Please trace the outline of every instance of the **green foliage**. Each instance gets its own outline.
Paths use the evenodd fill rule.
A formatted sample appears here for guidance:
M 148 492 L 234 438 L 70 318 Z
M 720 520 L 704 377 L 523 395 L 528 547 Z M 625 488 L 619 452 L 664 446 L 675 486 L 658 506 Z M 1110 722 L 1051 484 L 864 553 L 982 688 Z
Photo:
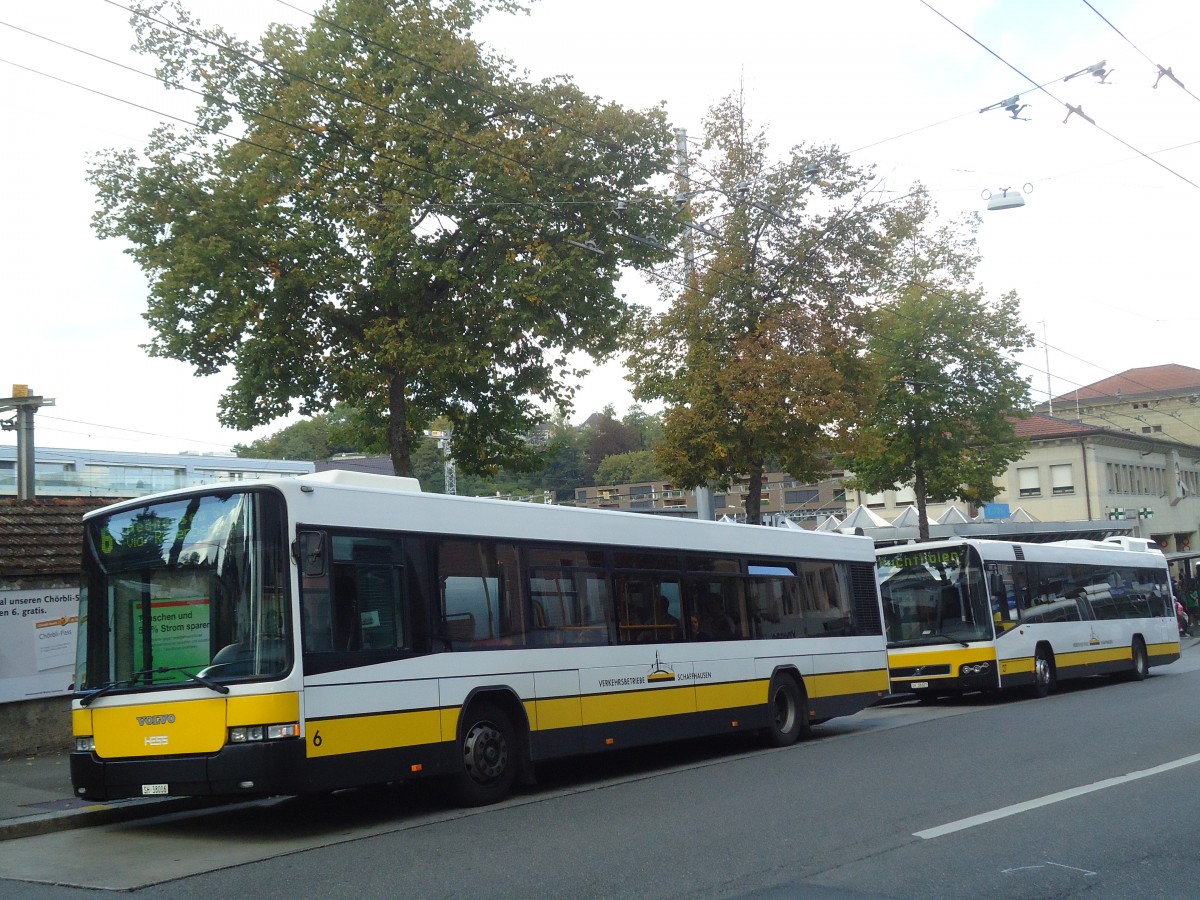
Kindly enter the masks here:
M 641 435 L 634 429 L 613 417 L 615 413 L 611 406 L 600 413 L 592 415 L 584 425 L 580 439 L 584 460 L 583 479 L 585 484 L 596 484 L 596 473 L 603 460 L 608 457 L 641 449 Z
M 692 185 L 691 215 L 703 228 L 686 235 L 696 268 L 678 267 L 671 282 L 688 285 L 680 294 L 668 296 L 669 310 L 642 320 L 643 338 L 631 356 L 639 400 L 664 400 L 663 435 L 656 454 L 660 465 L 676 484 L 729 486 L 735 479 L 748 478 L 747 517 L 758 521 L 761 478 L 770 459 L 801 480 L 822 475 L 846 425 L 859 417 L 866 380 L 862 363 L 863 313 L 853 298 L 868 294 L 886 269 L 891 248 L 914 227 L 927 205 L 920 191 L 887 203 L 871 202 L 872 173 L 852 166 L 834 147 L 797 146 L 782 161 L 769 160 L 767 136 L 748 122 L 741 97 L 732 96 L 715 105 L 706 122 L 706 147 L 713 151 L 701 166 L 708 189 Z
M 641 482 L 654 482 L 666 480 L 652 450 L 640 450 L 631 452 L 607 456 L 600 462 L 594 477 L 595 485 L 614 485 Z
M 322 414 L 292 424 L 268 436 L 244 445 L 235 445 L 233 449 L 237 456 L 249 458 L 307 460 L 313 461 L 329 459 L 335 451 L 331 443 L 329 416 Z
M 481 0 L 332 0 L 308 29 L 274 25 L 256 44 L 236 41 L 219 28 L 204 30 L 176 4 L 140 5 L 156 18 L 135 16 L 139 50 L 158 60 L 160 76 L 200 93 L 198 133 L 163 124 L 152 132 L 146 150 L 100 154 L 88 173 L 100 200 L 93 224 L 100 237 L 122 237 L 149 280 L 150 353 L 186 361 L 203 375 L 231 366 L 236 376 L 219 409 L 222 423 L 245 430 L 293 412 L 314 415 L 342 403 L 360 411 L 362 431 L 380 435 L 398 474 L 412 473 L 414 446 L 437 416 L 450 421 L 460 470 L 483 473 L 537 462 L 524 437 L 546 406 L 569 406 L 573 394 L 567 354 L 583 350 L 599 360 L 619 349 L 631 312 L 614 287 L 622 266 L 650 264 L 664 255 L 655 247 L 610 234 L 616 200 L 629 201 L 623 230 L 666 243 L 680 230 L 672 204 L 649 202 L 649 183 L 668 170 L 673 138 L 662 110 L 630 111 L 585 94 L 564 78 L 531 82 L 470 37 L 470 29 L 489 9 L 518 10 L 519 4 Z M 595 241 L 596 254 L 568 241 Z M 241 142 L 223 133 L 241 127 Z
M 848 486 L 874 492 L 912 484 L 916 491 L 923 539 L 929 536 L 925 499 L 942 502 L 955 498 L 979 504 L 995 498 L 999 489 L 993 480 L 1024 454 L 1027 446 L 1017 439 L 1012 420 L 1025 415 L 1030 403 L 1028 380 L 1022 378 L 1013 355 L 1032 345 L 1033 337 L 1021 322 L 1018 298 L 1011 291 L 992 303 L 973 282 L 978 259 L 975 242 L 978 216 L 967 222 L 912 236 L 896 254 L 896 263 L 885 289 L 888 299 L 874 311 L 866 361 L 873 375 L 874 393 L 871 416 L 850 435 L 845 463 L 854 476 Z
M 639 438 L 641 450 L 652 450 L 661 441 L 663 434 L 663 427 L 662 416 L 658 414 L 648 413 L 639 404 L 632 404 L 628 410 L 622 421 L 625 426 L 635 432 Z

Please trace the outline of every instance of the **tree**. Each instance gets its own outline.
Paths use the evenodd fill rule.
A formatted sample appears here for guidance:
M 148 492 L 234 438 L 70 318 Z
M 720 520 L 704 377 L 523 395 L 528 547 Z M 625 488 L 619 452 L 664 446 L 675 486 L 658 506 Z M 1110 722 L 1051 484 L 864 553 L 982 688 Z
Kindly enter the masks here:
M 683 264 L 667 270 L 667 312 L 644 319 L 644 338 L 631 357 L 637 398 L 664 400 L 663 433 L 656 459 L 677 484 L 729 486 L 734 479 L 748 478 L 746 520 L 760 522 L 762 477 L 768 460 L 775 459 L 794 477 L 813 480 L 826 471 L 842 425 L 858 418 L 864 374 L 860 355 L 863 315 L 854 298 L 866 295 L 883 271 L 890 249 L 924 213 L 925 203 L 919 191 L 889 203 L 870 203 L 871 173 L 853 166 L 834 147 L 798 146 L 779 163 L 769 161 L 767 136 L 748 121 L 741 96 L 730 96 L 713 107 L 705 123 L 705 146 L 714 148 L 715 156 L 704 165 L 706 187 L 687 186 L 696 227 L 689 231 Z
M 318 460 L 328 459 L 334 452 L 342 452 L 342 448 L 335 449 L 330 438 L 330 420 L 328 414 L 319 414 L 310 418 L 296 422 L 266 437 L 244 444 L 235 445 L 233 449 L 235 454 L 241 457 L 269 459 Z
M 597 485 L 615 485 L 659 481 L 663 480 L 663 474 L 652 451 L 644 450 L 606 456 L 600 463 L 593 478 Z
M 589 417 L 582 430 L 581 442 L 585 461 L 583 475 L 585 484 L 594 484 L 597 470 L 603 460 L 610 456 L 631 452 L 641 448 L 641 436 L 635 429 L 615 418 L 616 412 L 610 404 L 601 412 Z
M 622 420 L 623 424 L 637 433 L 640 439 L 640 450 L 651 451 L 661 439 L 663 428 L 661 415 L 654 413 L 647 413 L 643 407 L 635 403 L 630 406 Z
M 876 492 L 912 484 L 916 494 L 921 540 L 929 539 L 927 498 L 939 503 L 955 498 L 974 503 L 990 501 L 999 491 L 994 479 L 1025 452 L 1025 444 L 1016 437 L 1013 420 L 1026 415 L 1030 404 L 1028 381 L 1021 377 L 1013 355 L 1032 344 L 1032 336 L 1019 319 L 1019 299 L 1011 291 L 992 303 L 973 281 L 978 260 L 974 235 L 980 222 L 977 216 L 965 223 L 911 236 L 898 254 L 889 289 L 893 295 L 873 312 L 866 362 L 874 375 L 875 395 L 871 416 L 853 432 L 845 462 L 852 475 L 849 486 Z
M 93 224 L 101 237 L 123 237 L 151 283 L 146 317 L 154 331 L 148 352 L 189 362 L 202 375 L 232 366 L 236 379 L 220 403 L 220 421 L 237 429 L 262 425 L 294 410 L 311 415 L 345 402 L 385 431 L 395 473 L 411 473 L 413 445 L 436 415 L 450 420 L 459 469 L 485 473 L 534 455 L 524 438 L 542 406 L 569 405 L 573 392 L 567 356 L 580 349 L 600 360 L 616 351 L 628 330 L 629 308 L 613 287 L 621 266 L 651 264 L 680 227 L 671 204 L 640 202 L 650 180 L 667 170 L 673 138 L 661 109 L 631 111 L 584 94 L 565 78 L 528 82 L 505 60 L 473 41 L 469 31 L 487 11 L 520 9 L 509 0 L 330 0 L 307 29 L 273 25 L 256 45 L 237 41 L 220 28 L 202 29 L 180 6 L 163 2 L 134 6 L 138 50 L 157 58 L 163 81 L 199 93 L 196 130 L 163 125 L 153 131 L 143 157 L 132 151 L 102 153 L 88 173 L 100 200 Z M 618 200 L 626 207 L 620 233 L 612 232 Z

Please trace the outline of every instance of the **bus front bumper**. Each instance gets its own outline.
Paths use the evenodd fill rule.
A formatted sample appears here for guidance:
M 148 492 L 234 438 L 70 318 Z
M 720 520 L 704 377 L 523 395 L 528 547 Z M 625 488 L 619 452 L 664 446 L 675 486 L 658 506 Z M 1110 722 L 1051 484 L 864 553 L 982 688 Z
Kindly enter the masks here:
M 306 789 L 303 780 L 305 744 L 302 738 L 225 746 L 215 754 L 109 760 L 98 757 L 94 752 L 73 752 L 70 756 L 70 769 L 75 795 L 83 799 L 100 801 L 152 796 L 254 796 L 301 793 Z

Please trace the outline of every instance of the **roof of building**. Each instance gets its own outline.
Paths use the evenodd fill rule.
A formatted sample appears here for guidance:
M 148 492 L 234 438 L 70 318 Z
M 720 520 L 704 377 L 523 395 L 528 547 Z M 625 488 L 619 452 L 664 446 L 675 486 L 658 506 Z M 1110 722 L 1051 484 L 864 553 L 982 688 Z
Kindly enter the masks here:
M 1073 404 L 1078 401 L 1091 401 L 1180 392 L 1200 392 L 1200 369 L 1177 364 L 1165 364 L 1157 366 L 1134 368 L 1054 398 L 1056 404 Z
M 73 575 L 79 571 L 81 563 L 82 517 L 85 513 L 109 504 L 111 499 L 89 498 L 39 498 L 31 500 L 0 498 L 0 578 L 41 575 Z
M 1018 438 L 1026 440 L 1045 438 L 1071 437 L 1103 433 L 1107 430 L 1077 421 L 1037 414 L 1025 418 L 1013 420 L 1014 430 Z

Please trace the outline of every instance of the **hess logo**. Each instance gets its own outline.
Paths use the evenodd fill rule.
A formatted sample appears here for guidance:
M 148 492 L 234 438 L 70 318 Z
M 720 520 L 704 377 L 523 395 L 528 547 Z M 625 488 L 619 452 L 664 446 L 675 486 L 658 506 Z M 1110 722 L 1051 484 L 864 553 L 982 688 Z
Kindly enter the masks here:
M 177 720 L 174 714 L 142 716 L 136 717 L 137 723 L 141 726 L 155 725 L 172 724 Z

